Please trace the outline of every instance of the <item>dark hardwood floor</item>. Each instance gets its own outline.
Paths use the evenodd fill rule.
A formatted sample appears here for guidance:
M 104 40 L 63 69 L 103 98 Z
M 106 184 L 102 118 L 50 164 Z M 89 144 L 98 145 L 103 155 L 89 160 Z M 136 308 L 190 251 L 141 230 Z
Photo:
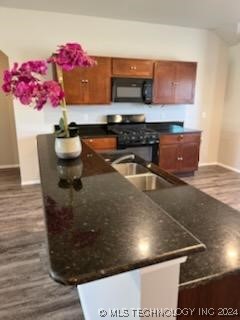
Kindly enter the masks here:
M 84 319 L 81 309 L 77 293 L 76 288 L 61 285 L 56 283 L 48 276 L 46 264 L 44 237 L 45 238 L 42 205 L 40 185 L 21 187 L 20 184 L 19 173 L 17 169 L 10 170 L 0 170 L 0 255 L 1 259 L 0 266 L 0 320 L 28 320 L 32 319 L 37 320 L 67 320 Z M 240 210 L 240 174 L 235 173 L 217 166 L 201 167 L 194 177 L 183 178 L 184 180 L 216 198 Z
M 68 287 L 55 283 L 48 275 L 46 264 L 46 260 L 44 242 L 44 226 L 40 185 L 20 187 L 19 173 L 17 169 L 0 170 L 0 264 L 0 320 L 28 320 L 32 319 L 51 320 L 77 320 L 85 319 L 83 318 L 77 292 L 75 287 Z

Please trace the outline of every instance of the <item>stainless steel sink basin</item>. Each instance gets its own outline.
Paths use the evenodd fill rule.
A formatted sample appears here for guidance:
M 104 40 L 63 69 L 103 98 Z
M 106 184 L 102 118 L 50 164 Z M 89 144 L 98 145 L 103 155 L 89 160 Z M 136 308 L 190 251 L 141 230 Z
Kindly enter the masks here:
M 172 184 L 158 176 L 153 174 L 143 174 L 141 175 L 130 176 L 126 177 L 126 178 L 140 190 L 143 191 L 148 191 L 162 189 L 167 188 L 172 186 Z
M 112 167 L 118 171 L 121 174 L 125 176 L 129 176 L 141 174 L 150 172 L 148 170 L 148 169 L 141 165 L 136 163 L 120 163 L 118 164 L 112 164 Z

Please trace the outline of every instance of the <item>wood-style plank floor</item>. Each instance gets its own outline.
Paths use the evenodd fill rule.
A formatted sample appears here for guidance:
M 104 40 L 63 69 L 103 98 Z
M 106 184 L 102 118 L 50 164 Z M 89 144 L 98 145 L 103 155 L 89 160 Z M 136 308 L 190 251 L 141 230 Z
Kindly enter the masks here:
M 183 178 L 184 181 L 192 185 L 222 202 L 227 204 L 235 209 L 240 211 L 240 174 L 229 170 L 219 166 L 206 166 L 204 167 L 200 167 L 198 171 L 196 172 L 194 176 Z
M 17 169 L 12 170 L 0 170 L 0 319 L 3 320 L 66 320 L 80 320 L 84 319 L 75 287 L 64 286 L 56 283 L 49 277 L 47 272 L 44 239 L 45 235 L 44 228 L 42 204 L 40 187 L 39 185 L 23 187 L 20 186 L 19 173 Z
M 77 293 L 76 288 L 61 285 L 56 283 L 49 277 L 47 272 L 44 237 L 45 237 L 44 228 L 42 204 L 40 186 L 37 185 L 24 187 L 20 187 L 19 173 L 17 169 L 0 170 L 0 286 L 0 320 L 67 320 L 84 319 L 81 309 Z M 235 173 L 217 166 L 201 167 L 194 177 L 190 177 L 184 178 L 185 181 L 195 186 L 205 192 L 239 210 L 240 210 L 240 174 Z

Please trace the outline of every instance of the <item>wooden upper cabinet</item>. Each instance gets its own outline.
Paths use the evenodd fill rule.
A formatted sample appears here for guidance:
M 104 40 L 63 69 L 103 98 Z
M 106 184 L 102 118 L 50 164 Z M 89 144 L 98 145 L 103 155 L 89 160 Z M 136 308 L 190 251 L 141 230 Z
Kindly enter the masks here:
M 196 72 L 197 64 L 193 62 L 163 61 L 158 61 L 143 59 L 113 58 L 109 57 L 94 57 L 97 62 L 96 66 L 84 68 L 77 68 L 71 71 L 63 71 L 63 77 L 66 102 L 68 105 L 95 104 L 111 104 L 111 77 L 125 77 L 153 79 L 153 103 L 158 104 L 194 104 Z
M 154 68 L 154 77 L 153 98 L 153 103 L 168 104 L 174 103 L 175 100 L 174 95 L 174 88 L 175 70 L 175 64 L 167 61 L 160 61 L 155 63 Z
M 97 60 L 97 65 L 92 67 L 82 68 L 77 68 L 71 71 L 63 71 L 64 90 L 67 104 L 109 104 L 111 101 L 111 58 L 105 57 L 93 57 Z
M 192 104 L 194 103 L 195 87 L 196 76 L 197 64 L 192 62 L 179 62 L 175 64 L 176 71 L 175 92 L 175 103 Z
M 137 59 L 117 58 L 113 58 L 112 61 L 112 76 L 115 77 L 129 77 L 148 78 L 152 78 L 153 76 L 153 61 L 151 60 Z
M 156 104 L 193 104 L 194 102 L 195 87 L 196 75 L 197 63 L 193 62 L 186 62 L 164 61 L 160 61 L 155 63 L 154 70 L 154 79 L 153 102 Z

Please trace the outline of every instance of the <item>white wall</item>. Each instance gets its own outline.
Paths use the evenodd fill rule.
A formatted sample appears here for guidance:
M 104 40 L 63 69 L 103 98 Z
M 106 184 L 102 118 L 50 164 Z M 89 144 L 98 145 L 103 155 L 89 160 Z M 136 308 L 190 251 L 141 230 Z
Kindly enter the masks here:
M 221 131 L 219 153 L 219 162 L 223 164 L 231 167 L 235 169 L 240 170 L 240 45 L 236 45 L 229 49 L 229 63 L 226 92 L 225 101 Z
M 13 104 L 12 97 L 6 95 L 0 90 L 0 151 L 0 169 L 7 167 L 17 166 L 19 161 L 18 160 L 17 141 L 15 124 Z M 8 57 L 0 50 L 0 74 L 9 67 Z M 0 76 L 0 88 L 2 85 L 3 80 Z
M 201 163 L 215 162 L 217 160 L 222 102 L 218 92 L 224 87 L 226 64 L 226 48 L 222 41 L 215 35 L 208 31 L 178 27 L 108 19 L 62 14 L 0 8 L 0 34 L 2 50 L 8 54 L 12 61 L 22 61 L 28 59 L 36 59 L 48 57 L 58 44 L 62 44 L 66 42 L 75 41 L 82 43 L 90 54 L 113 56 L 166 59 L 192 61 L 197 61 L 198 65 L 195 106 L 168 106 L 163 108 L 156 106 L 150 108 L 142 105 L 118 105 L 106 106 L 70 107 L 70 120 L 86 123 L 100 122 L 104 121 L 103 115 L 114 113 L 146 113 L 147 119 L 151 121 L 184 120 L 187 127 L 200 129 L 204 130 L 201 152 Z M 47 107 L 41 112 L 31 111 L 15 102 L 15 109 L 22 182 L 32 181 L 38 178 L 38 167 L 35 138 L 37 134 L 51 131 L 53 124 L 57 122 L 60 114 L 58 110 Z

